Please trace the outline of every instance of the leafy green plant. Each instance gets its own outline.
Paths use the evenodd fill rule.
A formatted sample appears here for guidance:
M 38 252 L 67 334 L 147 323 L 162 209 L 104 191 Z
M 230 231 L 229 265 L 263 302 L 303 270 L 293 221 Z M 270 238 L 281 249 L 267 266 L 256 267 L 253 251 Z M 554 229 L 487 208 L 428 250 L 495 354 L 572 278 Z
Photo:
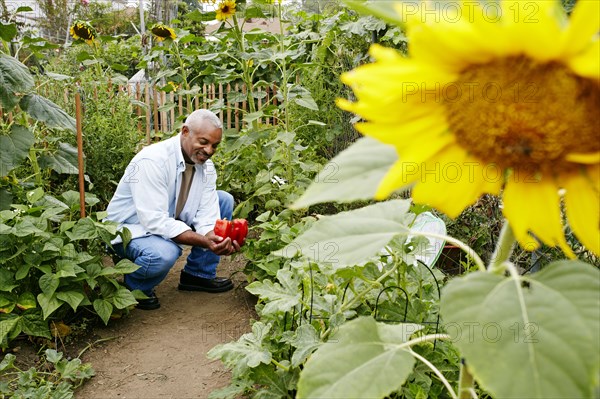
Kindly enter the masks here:
M 16 356 L 10 353 L 6 354 L 0 363 L 0 394 L 13 398 L 60 398 L 65 399 L 74 397 L 74 391 L 86 380 L 96 375 L 90 364 L 82 364 L 79 358 L 68 360 L 63 358 L 63 354 L 52 349 L 47 349 L 44 353 L 43 362 L 36 367 L 32 367 L 27 370 L 20 369 L 16 364 Z
M 94 255 L 84 248 L 97 251 L 117 235 L 117 227 L 114 223 L 98 222 L 104 214 L 97 214 L 77 220 L 75 216 L 79 206 L 79 195 L 75 192 L 65 192 L 60 199 L 47 195 L 39 188 L 27 193 L 28 204 L 13 205 L 13 209 L 0 212 L 0 241 L 2 245 L 0 253 L 0 272 L 2 283 L 0 287 L 0 346 L 6 348 L 10 341 L 22 333 L 51 339 L 49 324 L 50 320 L 62 320 L 81 309 L 89 309 L 107 323 L 113 313 L 124 311 L 136 303 L 134 295 L 116 280 L 124 274 L 136 270 L 138 266 L 124 259 L 114 266 L 103 266 L 101 255 Z M 88 195 L 87 202 L 90 206 L 99 201 L 94 197 Z
M 55 154 L 35 150 L 36 137 L 57 130 L 75 131 L 75 120 L 54 103 L 34 91 L 34 81 L 28 69 L 13 57 L 0 52 L 0 103 L 6 112 L 13 112 L 12 120 L 2 120 L 0 127 L 0 201 L 0 347 L 4 348 L 21 333 L 50 338 L 49 321 L 62 319 L 82 309 L 89 310 L 107 323 L 112 313 L 125 310 L 136 303 L 133 294 L 118 283 L 117 278 L 136 269 L 137 265 L 124 261 L 112 267 L 105 267 L 101 261 L 106 247 L 117 234 L 116 224 L 99 222 L 105 215 L 94 213 L 89 217 L 78 219 L 79 194 L 69 190 L 57 198 L 44 192 L 44 174 L 42 169 L 46 167 L 58 170 L 65 165 L 60 149 L 71 148 L 59 145 L 59 152 Z M 88 195 L 85 202 L 90 208 L 98 203 L 96 196 Z
M 369 316 L 381 321 L 394 322 L 411 321 L 429 324 L 425 327 L 410 324 L 412 333 L 422 330 L 436 335 L 439 300 L 438 285 L 443 285 L 444 277 L 439 271 L 431 271 L 415 263 L 414 249 L 419 247 L 417 238 L 409 243 L 392 230 L 392 224 L 409 225 L 416 215 L 408 212 L 408 200 L 373 205 L 367 209 L 326 217 L 304 219 L 290 228 L 276 216 L 269 213 L 259 216 L 263 236 L 248 244 L 256 247 L 276 243 L 287 242 L 286 246 L 262 260 L 250 259 L 256 264 L 251 269 L 259 280 L 248 285 L 246 289 L 258 297 L 257 311 L 261 319 L 253 324 L 253 330 L 235 342 L 218 346 L 209 351 L 209 357 L 221 359 L 233 372 L 233 383 L 223 390 L 214 392 L 212 398 L 229 397 L 244 392 L 254 397 L 273 395 L 280 397 L 295 397 L 312 353 L 326 344 L 344 351 L 336 337 L 345 329 L 349 321 L 361 316 Z M 410 381 L 400 397 L 411 398 L 413 390 L 436 398 L 443 390 L 440 380 L 427 377 L 431 370 L 409 368 Z M 451 344 L 437 343 L 442 350 L 432 357 L 432 362 L 444 370 L 449 380 L 458 380 L 458 356 Z M 418 341 L 414 350 L 423 353 L 433 352 L 426 338 Z M 389 218 L 391 208 L 395 210 L 389 229 L 382 229 L 378 218 Z M 367 235 L 359 247 L 353 239 L 360 231 Z M 331 396 L 333 391 L 315 392 L 314 397 Z M 343 362 L 347 367 L 339 370 L 341 380 L 352 363 Z M 349 378 L 368 379 L 368 374 L 356 378 L 349 373 Z M 338 397 L 343 397 L 348 391 L 339 391 Z M 355 351 L 350 351 L 353 357 L 358 358 Z M 368 397 L 366 391 L 359 397 Z

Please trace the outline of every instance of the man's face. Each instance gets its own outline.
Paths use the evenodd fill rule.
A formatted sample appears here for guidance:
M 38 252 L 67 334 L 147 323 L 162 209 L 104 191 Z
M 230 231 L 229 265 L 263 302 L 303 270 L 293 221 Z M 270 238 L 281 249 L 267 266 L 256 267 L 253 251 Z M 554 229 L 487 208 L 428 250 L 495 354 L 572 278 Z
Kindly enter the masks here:
M 206 122 L 189 126 L 185 125 L 182 129 L 181 144 L 183 152 L 186 157 L 186 161 L 191 161 L 197 164 L 203 164 L 213 155 L 222 137 L 222 129 L 214 127 L 210 122 Z

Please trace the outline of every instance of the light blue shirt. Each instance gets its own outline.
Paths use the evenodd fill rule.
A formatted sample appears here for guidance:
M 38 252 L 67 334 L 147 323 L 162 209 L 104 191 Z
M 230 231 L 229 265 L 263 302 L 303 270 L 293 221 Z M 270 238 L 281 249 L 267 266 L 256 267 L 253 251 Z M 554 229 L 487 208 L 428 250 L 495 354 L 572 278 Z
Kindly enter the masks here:
M 210 159 L 203 164 L 195 164 L 195 171 L 187 200 L 179 216 L 179 220 L 175 219 L 175 210 L 185 166 L 180 140 L 180 133 L 176 136 L 144 148 L 130 162 L 107 208 L 107 220 L 118 222 L 120 228 L 126 227 L 130 230 L 133 239 L 149 235 L 159 235 L 166 239 L 171 239 L 193 227 L 198 234 L 205 234 L 213 229 L 216 220 L 220 218 L 220 212 L 216 187 L 217 174 L 214 165 Z M 113 243 L 118 243 L 122 241 L 119 236 Z

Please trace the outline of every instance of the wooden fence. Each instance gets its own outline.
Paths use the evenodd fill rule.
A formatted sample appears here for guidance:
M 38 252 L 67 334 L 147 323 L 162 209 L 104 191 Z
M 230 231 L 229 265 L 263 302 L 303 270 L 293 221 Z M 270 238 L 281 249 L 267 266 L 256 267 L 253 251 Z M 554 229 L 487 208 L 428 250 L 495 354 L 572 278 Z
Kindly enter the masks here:
M 126 91 L 134 101 L 134 110 L 138 117 L 138 130 L 144 132 L 149 141 L 153 133 L 172 133 L 177 127 L 177 122 L 185 118 L 191 111 L 201 108 L 209 108 L 214 110 L 219 117 L 224 129 L 234 129 L 238 131 L 246 125 L 243 116 L 249 110 L 245 85 L 233 84 L 219 84 L 203 85 L 202 90 L 196 94 L 179 94 L 175 92 L 168 92 L 162 91 L 147 83 L 143 84 L 137 83 L 135 85 L 119 86 L 119 91 Z M 255 108 L 260 109 L 264 106 L 270 104 L 277 106 L 276 86 L 256 90 Z M 274 117 L 262 117 L 259 122 L 265 124 L 274 124 Z
M 133 115 L 137 117 L 137 127 L 141 134 L 146 136 L 147 143 L 152 142 L 152 137 L 160 136 L 165 133 L 173 133 L 189 113 L 195 109 L 204 108 L 213 109 L 223 124 L 224 130 L 233 129 L 238 131 L 246 125 L 243 115 L 249 111 L 245 85 L 237 84 L 215 84 L 205 85 L 195 94 L 180 94 L 176 92 L 165 92 L 148 83 L 138 83 L 125 85 L 108 85 L 108 92 L 102 93 L 96 85 L 80 90 L 86 93 L 83 100 L 84 108 L 86 101 L 98 101 L 102 95 L 111 98 L 118 95 L 128 95 L 133 105 Z M 74 90 L 65 87 L 46 85 L 38 93 L 56 102 L 69 113 L 75 112 Z M 255 89 L 255 110 L 270 104 L 278 106 L 276 86 Z M 269 117 L 265 116 L 259 119 L 259 123 L 272 125 L 276 123 L 273 116 Z M 13 116 L 12 112 L 4 113 L 0 107 L 0 117 L 12 123 Z

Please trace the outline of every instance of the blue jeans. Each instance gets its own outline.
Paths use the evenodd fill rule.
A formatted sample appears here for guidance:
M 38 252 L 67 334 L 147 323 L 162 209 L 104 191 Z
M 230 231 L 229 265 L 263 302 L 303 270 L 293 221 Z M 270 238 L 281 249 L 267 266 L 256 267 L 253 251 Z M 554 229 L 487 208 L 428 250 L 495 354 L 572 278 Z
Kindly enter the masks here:
M 147 295 L 151 294 L 156 286 L 165 279 L 168 273 L 182 253 L 181 247 L 173 241 L 157 235 L 151 235 L 131 240 L 125 251 L 122 244 L 114 245 L 115 252 L 120 256 L 128 259 L 141 267 L 137 270 L 124 276 L 125 283 L 131 290 L 138 289 Z M 221 257 L 206 248 L 193 246 L 190 253 L 183 271 L 195 276 L 210 279 L 216 278 L 216 269 Z M 218 190 L 218 194 L 221 218 L 232 219 L 234 201 L 233 196 L 224 191 Z

